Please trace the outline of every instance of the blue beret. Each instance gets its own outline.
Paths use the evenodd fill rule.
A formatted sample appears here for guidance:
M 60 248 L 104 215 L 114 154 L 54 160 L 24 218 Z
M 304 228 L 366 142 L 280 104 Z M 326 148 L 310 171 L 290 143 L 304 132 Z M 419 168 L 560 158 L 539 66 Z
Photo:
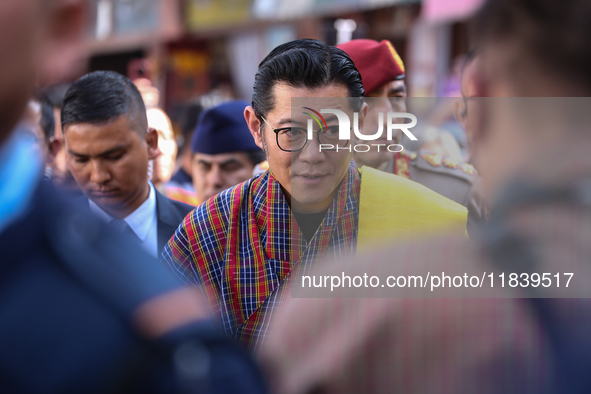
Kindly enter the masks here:
M 200 115 L 191 143 L 191 148 L 194 153 L 214 154 L 218 154 L 260 149 L 255 143 L 244 117 L 244 109 L 249 105 L 246 101 L 237 100 L 235 101 L 230 101 L 204 111 Z

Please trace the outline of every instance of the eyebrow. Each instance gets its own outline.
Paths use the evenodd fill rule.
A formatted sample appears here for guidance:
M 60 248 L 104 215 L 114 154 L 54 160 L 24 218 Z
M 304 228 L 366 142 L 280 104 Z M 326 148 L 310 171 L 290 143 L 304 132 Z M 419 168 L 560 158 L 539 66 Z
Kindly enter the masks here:
M 230 158 L 228 159 L 218 163 L 214 163 L 205 159 L 199 159 L 198 162 L 199 163 L 210 165 L 215 164 L 217 164 L 221 166 L 235 163 L 242 164 L 240 161 L 234 158 Z
M 339 119 L 332 113 L 326 113 L 328 114 L 323 114 L 323 116 L 325 120 L 327 123 L 330 122 L 331 122 Z
M 406 92 L 406 88 L 403 86 L 401 86 L 394 89 L 390 89 L 388 92 L 388 94 L 402 93 Z
M 127 145 L 119 145 L 106 151 L 100 153 L 95 156 L 96 157 L 103 157 L 127 149 Z M 82 158 L 90 157 L 90 155 L 86 155 L 78 153 L 75 152 L 70 149 L 68 149 L 68 153 L 74 156 Z
M 277 124 L 280 125 L 284 125 L 292 122 L 292 119 L 290 118 L 280 118 Z M 293 122 L 293 123 L 297 123 L 295 122 Z

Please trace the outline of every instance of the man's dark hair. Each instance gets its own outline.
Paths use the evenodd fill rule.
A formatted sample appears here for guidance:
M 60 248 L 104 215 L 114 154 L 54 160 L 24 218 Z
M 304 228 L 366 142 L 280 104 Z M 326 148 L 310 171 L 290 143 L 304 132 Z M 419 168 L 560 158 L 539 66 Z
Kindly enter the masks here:
M 266 160 L 266 156 L 263 150 L 259 149 L 252 149 L 254 150 L 250 150 L 244 151 L 250 162 L 254 165 L 256 165 Z
M 97 71 L 88 74 L 74 82 L 68 90 L 64 99 L 61 115 L 62 128 L 64 132 L 68 125 L 80 123 L 101 124 L 107 124 L 125 114 L 129 117 L 131 123 L 136 130 L 143 135 L 148 129 L 146 110 L 142 97 L 136 86 L 126 77 L 113 71 Z
M 53 110 L 53 106 L 45 98 L 41 98 L 39 102 L 40 104 L 40 125 L 44 133 L 45 141 L 48 144 L 50 140 L 54 135 L 55 131 L 55 119 Z
M 517 80 L 522 75 L 527 75 L 527 70 L 534 66 L 549 76 L 555 75 L 559 79 L 569 81 L 591 92 L 591 18 L 591 2 L 587 0 L 488 0 L 480 11 L 475 25 L 477 37 L 483 46 L 490 42 L 511 42 L 517 45 L 516 52 L 525 56 L 509 55 L 514 58 L 510 68 Z
M 349 97 L 364 97 L 364 91 L 361 76 L 350 57 L 341 49 L 327 45 L 320 41 L 312 39 L 299 39 L 281 45 L 272 50 L 259 65 L 259 69 L 255 76 L 254 90 L 252 98 L 252 105 L 259 120 L 274 108 L 273 87 L 278 83 L 284 83 L 292 87 L 313 89 L 320 88 L 333 84 L 341 84 L 347 87 Z M 355 100 L 354 109 L 358 111 L 362 104 L 362 100 Z

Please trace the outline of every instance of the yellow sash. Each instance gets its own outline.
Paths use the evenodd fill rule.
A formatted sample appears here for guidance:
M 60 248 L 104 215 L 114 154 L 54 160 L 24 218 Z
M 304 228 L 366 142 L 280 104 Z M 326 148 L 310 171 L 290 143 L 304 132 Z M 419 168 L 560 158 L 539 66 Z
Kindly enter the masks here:
M 359 219 L 357 251 L 363 251 L 380 244 L 390 244 L 396 241 L 408 239 L 414 237 L 433 234 L 438 232 L 466 234 L 467 208 L 411 180 L 364 166 L 361 170 L 360 210 Z

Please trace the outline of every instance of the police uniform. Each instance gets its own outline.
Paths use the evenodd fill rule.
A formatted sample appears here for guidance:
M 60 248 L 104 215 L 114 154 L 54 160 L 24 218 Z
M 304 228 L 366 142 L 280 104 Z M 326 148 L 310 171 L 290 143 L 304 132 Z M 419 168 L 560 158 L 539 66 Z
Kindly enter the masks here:
M 457 161 L 445 156 L 423 150 L 416 152 L 397 152 L 386 170 L 397 175 L 410 179 L 425 186 L 450 199 L 468 208 L 468 232 L 472 231 L 474 224 L 481 220 L 484 216 L 481 192 L 481 181 L 475 169 L 470 163 Z
M 482 219 L 482 203 L 480 195 L 479 179 L 473 166 L 468 163 L 455 161 L 447 157 L 418 149 L 414 151 L 403 151 L 395 154 L 385 171 L 399 175 L 421 184 L 454 201 L 469 208 L 468 231 L 471 232 L 474 224 Z M 404 63 L 391 43 L 386 40 L 379 42 L 372 40 L 360 39 L 351 41 L 337 46 L 348 54 L 354 62 L 362 77 L 366 95 L 375 91 L 390 81 L 403 79 L 405 75 Z

